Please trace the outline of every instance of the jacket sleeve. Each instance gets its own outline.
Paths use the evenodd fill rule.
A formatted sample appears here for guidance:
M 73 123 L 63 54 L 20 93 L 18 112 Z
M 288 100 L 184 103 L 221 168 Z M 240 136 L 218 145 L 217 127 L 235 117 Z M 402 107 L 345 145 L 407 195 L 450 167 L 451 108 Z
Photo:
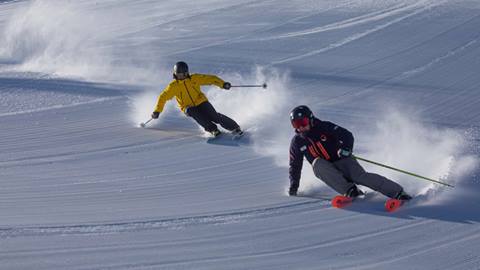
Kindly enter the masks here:
M 198 85 L 215 85 L 220 88 L 223 88 L 225 81 L 224 81 L 220 78 L 214 75 L 202 74 L 193 74 L 192 77 Z
M 289 168 L 290 190 L 296 192 L 298 190 L 301 176 L 301 171 L 302 169 L 304 156 L 300 149 L 300 144 L 296 141 L 296 137 L 294 137 L 291 142 L 290 147 Z
M 329 132 L 330 132 L 335 135 L 338 139 L 338 148 L 340 148 L 348 150 L 353 151 L 354 142 L 354 138 L 352 133 L 346 129 L 333 123 L 329 122 L 323 122 L 327 125 Z
M 162 92 L 159 96 L 157 101 L 157 105 L 155 107 L 154 112 L 162 112 L 165 104 L 166 102 L 167 101 L 171 99 L 175 96 L 175 93 L 173 88 L 170 83 Z

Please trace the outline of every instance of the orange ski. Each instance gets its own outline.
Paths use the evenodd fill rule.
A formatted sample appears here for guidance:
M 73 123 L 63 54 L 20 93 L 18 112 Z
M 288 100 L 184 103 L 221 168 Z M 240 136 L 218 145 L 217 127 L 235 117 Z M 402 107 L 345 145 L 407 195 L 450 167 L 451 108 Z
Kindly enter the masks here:
M 352 203 L 353 199 L 352 198 L 341 195 L 336 195 L 331 201 L 332 206 L 336 208 L 342 208 Z
M 394 212 L 395 211 L 402 206 L 404 202 L 403 200 L 393 199 L 388 199 L 385 204 L 385 207 L 386 211 L 390 212 Z

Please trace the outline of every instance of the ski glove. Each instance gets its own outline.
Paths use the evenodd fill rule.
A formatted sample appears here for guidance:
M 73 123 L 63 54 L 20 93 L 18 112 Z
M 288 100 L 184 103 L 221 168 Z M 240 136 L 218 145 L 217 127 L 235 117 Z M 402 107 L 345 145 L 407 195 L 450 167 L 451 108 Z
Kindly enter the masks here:
M 223 88 L 227 90 L 229 90 L 231 87 L 231 83 L 230 82 L 226 82 L 223 84 Z
M 154 119 L 158 119 L 159 118 L 159 114 L 161 113 L 158 112 L 153 112 L 151 115 L 152 118 Z
M 339 158 L 350 157 L 352 155 L 352 151 L 347 149 L 339 149 L 337 153 Z

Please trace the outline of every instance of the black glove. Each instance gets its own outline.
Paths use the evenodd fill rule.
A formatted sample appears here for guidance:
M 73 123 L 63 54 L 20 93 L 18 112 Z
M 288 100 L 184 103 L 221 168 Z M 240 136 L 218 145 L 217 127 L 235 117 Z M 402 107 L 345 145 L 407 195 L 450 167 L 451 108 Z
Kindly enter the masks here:
M 151 118 L 155 119 L 159 119 L 158 118 L 160 114 L 159 112 L 154 112 L 151 114 Z
M 223 88 L 227 90 L 229 90 L 231 87 L 231 83 L 230 82 L 226 82 L 223 84 Z
M 352 155 L 352 151 L 348 149 L 343 149 L 341 148 L 337 151 L 338 157 L 342 158 L 346 157 L 350 157 Z
M 289 192 L 289 196 L 297 196 L 297 189 L 290 187 Z

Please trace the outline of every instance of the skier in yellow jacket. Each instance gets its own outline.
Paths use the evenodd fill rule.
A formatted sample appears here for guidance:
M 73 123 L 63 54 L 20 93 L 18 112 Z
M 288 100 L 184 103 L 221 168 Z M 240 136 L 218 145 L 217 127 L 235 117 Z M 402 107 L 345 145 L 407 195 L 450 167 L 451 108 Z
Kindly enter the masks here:
M 177 62 L 174 67 L 173 72 L 174 79 L 162 92 L 159 96 L 157 104 L 151 116 L 153 119 L 157 119 L 162 111 L 166 102 L 175 97 L 179 107 L 185 114 L 191 117 L 208 132 L 215 136 L 217 136 L 221 134 L 216 124 L 220 124 L 224 128 L 230 131 L 235 135 L 242 135 L 243 132 L 235 121 L 225 115 L 218 113 L 200 89 L 201 85 L 215 85 L 228 91 L 232 85 L 228 82 L 224 81 L 218 77 L 213 75 L 199 74 L 189 74 L 188 65 L 184 62 Z

